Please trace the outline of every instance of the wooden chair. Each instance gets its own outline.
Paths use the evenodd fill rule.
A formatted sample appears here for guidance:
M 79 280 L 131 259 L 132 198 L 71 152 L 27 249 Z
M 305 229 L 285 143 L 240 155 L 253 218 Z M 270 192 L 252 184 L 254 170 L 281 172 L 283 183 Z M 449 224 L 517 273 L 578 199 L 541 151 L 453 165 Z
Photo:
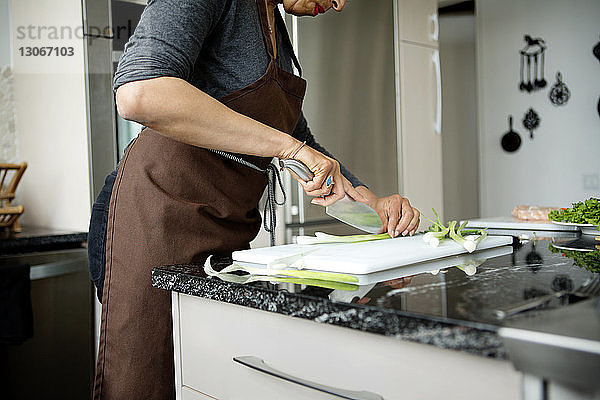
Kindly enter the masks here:
M 21 205 L 16 206 L 11 204 L 15 197 L 15 193 L 18 185 L 27 167 L 27 163 L 24 162 L 19 164 L 0 164 L 0 228 L 8 227 L 12 232 L 21 232 L 21 227 L 16 219 L 23 213 L 24 207 Z

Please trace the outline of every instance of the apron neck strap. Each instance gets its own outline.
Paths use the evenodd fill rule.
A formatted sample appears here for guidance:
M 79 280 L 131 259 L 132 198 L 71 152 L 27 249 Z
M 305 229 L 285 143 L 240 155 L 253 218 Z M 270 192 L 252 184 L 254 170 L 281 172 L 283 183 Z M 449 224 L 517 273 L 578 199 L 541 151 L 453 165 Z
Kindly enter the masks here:
M 263 38 L 271 61 L 275 61 L 276 59 L 270 32 L 267 11 L 266 0 L 256 0 L 258 8 Z M 302 76 L 302 70 L 299 62 L 294 52 L 292 44 L 284 21 L 277 7 L 275 9 L 275 28 L 281 32 L 281 36 L 285 42 L 285 46 L 288 48 L 291 55 L 292 61 L 298 71 L 300 76 Z
M 281 33 L 281 35 L 291 55 L 292 60 L 300 76 L 302 76 L 302 70 L 299 62 L 296 55 L 288 33 L 287 28 L 283 19 L 281 15 L 277 9 L 275 13 L 275 17 L 277 28 Z
M 275 55 L 273 45 L 271 38 L 271 34 L 268 19 L 268 12 L 266 2 L 268 0 L 256 0 L 258 8 L 260 21 L 264 40 L 271 61 L 275 60 Z

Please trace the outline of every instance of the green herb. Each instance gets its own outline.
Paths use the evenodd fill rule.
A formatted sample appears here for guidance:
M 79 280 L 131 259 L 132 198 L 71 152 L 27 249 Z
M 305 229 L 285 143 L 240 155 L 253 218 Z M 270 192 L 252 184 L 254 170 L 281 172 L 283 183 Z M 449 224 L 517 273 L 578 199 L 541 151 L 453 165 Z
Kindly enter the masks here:
M 584 252 L 569 250 L 564 250 L 558 249 L 551 244 L 550 243 L 549 250 L 553 253 L 561 253 L 565 256 L 574 260 L 574 265 L 588 270 L 596 273 L 600 273 L 600 250 L 589 252 Z
M 581 224 L 590 224 L 595 225 L 600 232 L 600 200 L 596 198 L 591 198 L 582 202 L 573 203 L 573 207 L 550 211 L 548 216 L 551 221 Z

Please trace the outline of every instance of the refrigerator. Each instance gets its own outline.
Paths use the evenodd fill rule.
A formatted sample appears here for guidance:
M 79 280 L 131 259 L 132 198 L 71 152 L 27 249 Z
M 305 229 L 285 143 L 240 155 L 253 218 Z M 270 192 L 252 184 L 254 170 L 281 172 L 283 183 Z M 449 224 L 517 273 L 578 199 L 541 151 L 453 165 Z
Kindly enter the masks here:
M 82 0 L 83 8 L 83 23 L 86 38 L 84 47 L 86 74 L 86 92 L 91 184 L 92 198 L 95 199 L 103 186 L 105 177 L 115 168 L 129 142 L 140 132 L 142 126 L 134 122 L 124 120 L 117 113 L 112 86 L 113 77 L 119 58 L 123 52 L 125 44 L 133 33 L 136 27 L 146 3 L 144 0 Z
M 308 82 L 303 110 L 309 126 L 317 141 L 331 153 L 378 196 L 390 195 L 401 191 L 399 175 L 398 121 L 397 116 L 396 41 L 395 6 L 394 1 L 383 1 L 355 0 L 348 3 L 341 13 L 331 11 L 316 18 L 299 18 L 286 16 L 286 23 L 301 64 L 303 76 Z M 285 222 L 277 243 L 293 243 L 297 235 L 311 235 L 318 230 L 333 234 L 351 234 L 359 231 L 335 220 L 327 215 L 323 207 L 310 204 L 310 199 L 286 173 L 288 200 L 282 210 L 282 218 Z
M 84 58 L 86 73 L 86 96 L 88 149 L 90 168 L 90 194 L 92 201 L 96 199 L 102 188 L 107 175 L 115 169 L 128 143 L 142 130 L 140 125 L 123 119 L 117 114 L 112 84 L 115 69 L 125 44 L 135 29 L 145 5 L 145 1 L 139 0 L 118 1 L 114 0 L 82 0 L 83 12 L 83 25 L 85 34 L 84 51 Z M 98 351 L 100 325 L 101 305 L 94 296 L 95 355 Z M 98 34 L 99 28 L 104 28 Z

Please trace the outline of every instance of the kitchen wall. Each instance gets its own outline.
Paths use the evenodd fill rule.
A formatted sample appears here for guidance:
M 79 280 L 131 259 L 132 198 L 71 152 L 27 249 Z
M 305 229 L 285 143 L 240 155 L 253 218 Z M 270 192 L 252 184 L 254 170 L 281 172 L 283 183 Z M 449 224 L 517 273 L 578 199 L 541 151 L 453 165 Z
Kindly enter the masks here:
M 20 220 L 23 225 L 30 224 L 64 229 L 87 230 L 90 208 L 88 149 L 86 120 L 83 43 L 81 36 L 82 6 L 80 0 L 10 0 L 10 16 L 14 70 L 14 94 L 18 127 L 17 144 L 20 159 L 29 164 L 18 191 L 26 211 Z M 21 56 L 20 47 L 38 47 L 42 46 L 73 47 L 73 56 Z M 52 28 L 56 28 L 56 35 L 52 35 Z
M 0 0 L 0 68 L 5 67 L 10 65 L 10 32 L 9 9 L 9 0 Z
M 475 71 L 475 19 L 473 15 L 443 15 L 439 17 L 440 28 L 439 43 L 442 78 L 442 139 L 444 214 L 446 220 L 474 218 L 479 216 L 479 168 L 476 102 Z
M 11 66 L 10 31 L 9 10 L 9 4 L 8 0 L 0 0 L 0 162 L 17 162 L 16 131 L 16 125 L 14 111 L 13 78 Z
M 592 49 L 599 40 L 600 0 L 503 0 L 476 0 L 477 37 L 478 99 L 481 172 L 480 176 L 481 198 L 481 216 L 507 215 L 516 204 L 530 204 L 562 206 L 600 193 L 598 188 L 600 136 L 600 119 L 596 110 L 600 88 L 600 64 L 592 54 Z M 549 84 L 546 89 L 530 94 L 519 91 L 519 51 L 523 46 L 523 34 L 544 38 L 547 43 L 545 77 Z M 556 71 L 561 71 L 565 82 L 571 90 L 571 99 L 564 107 L 554 107 L 548 99 L 549 87 L 554 83 Z M 507 117 L 511 113 L 515 118 L 515 128 L 523 139 L 522 147 L 515 153 L 505 153 L 500 146 L 501 135 L 508 130 Z M 541 117 L 541 124 L 532 141 L 520 123 L 528 107 L 533 107 Z M 584 176 L 588 176 L 585 189 Z

